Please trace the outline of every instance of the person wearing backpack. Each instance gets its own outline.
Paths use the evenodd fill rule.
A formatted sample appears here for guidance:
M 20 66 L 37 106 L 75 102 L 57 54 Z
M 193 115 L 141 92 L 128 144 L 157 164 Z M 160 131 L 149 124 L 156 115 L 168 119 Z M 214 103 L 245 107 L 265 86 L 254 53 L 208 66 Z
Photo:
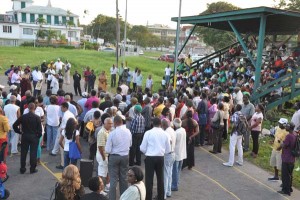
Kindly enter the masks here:
M 282 156 L 281 154 L 282 162 L 282 170 L 281 174 L 282 178 L 282 190 L 278 191 L 278 193 L 288 195 L 290 196 L 293 191 L 292 187 L 293 169 L 294 169 L 295 157 L 292 152 L 294 149 L 296 145 L 297 136 L 295 135 L 298 134 L 294 131 L 295 125 L 291 122 L 287 124 L 286 129 L 289 133 L 285 138 L 285 139 L 278 148 L 277 150 L 281 150 L 282 148 Z M 297 130 L 299 129 L 298 127 Z
M 234 163 L 235 152 L 235 148 L 237 145 L 238 153 L 238 161 L 237 159 L 236 163 L 241 166 L 243 165 L 243 149 L 242 144 L 243 134 L 243 130 L 246 131 L 247 131 L 248 127 L 248 125 L 246 117 L 241 113 L 242 105 L 238 104 L 235 107 L 235 113 L 232 115 L 231 120 L 233 127 L 232 132 L 230 136 L 230 140 L 229 149 L 230 149 L 229 156 L 229 161 L 224 163 L 223 164 L 223 165 L 228 167 L 232 167 Z
M 279 180 L 279 170 L 281 170 L 282 161 L 281 156 L 281 150 L 277 150 L 281 143 L 285 138 L 288 133 L 286 130 L 285 126 L 287 125 L 288 121 L 288 120 L 284 118 L 280 118 L 279 122 L 278 120 L 278 125 L 279 126 L 275 127 L 274 141 L 271 141 L 273 146 L 272 147 L 272 151 L 270 159 L 270 166 L 274 167 L 274 173 L 275 171 L 274 177 L 268 178 L 269 181 L 275 181 Z

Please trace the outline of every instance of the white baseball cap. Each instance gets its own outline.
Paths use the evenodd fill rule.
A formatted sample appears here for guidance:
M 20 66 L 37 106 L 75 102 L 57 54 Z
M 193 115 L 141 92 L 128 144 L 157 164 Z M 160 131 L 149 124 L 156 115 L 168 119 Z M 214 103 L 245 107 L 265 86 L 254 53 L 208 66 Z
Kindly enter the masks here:
M 280 120 L 278 122 L 281 124 L 287 124 L 288 122 L 289 121 L 285 118 L 280 118 Z

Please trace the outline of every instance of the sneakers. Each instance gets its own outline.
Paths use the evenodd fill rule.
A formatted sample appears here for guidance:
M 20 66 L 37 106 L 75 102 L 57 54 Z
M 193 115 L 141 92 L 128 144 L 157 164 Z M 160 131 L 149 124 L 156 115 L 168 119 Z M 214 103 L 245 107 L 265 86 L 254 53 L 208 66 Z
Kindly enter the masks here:
M 56 166 L 57 169 L 63 169 L 65 168 L 61 165 Z
M 103 195 L 103 196 L 107 196 L 108 194 L 106 192 L 103 191 L 99 193 Z
M 278 181 L 280 179 L 277 177 L 271 177 L 273 178 L 268 178 L 268 181 Z
M 240 166 L 243 166 L 243 163 L 238 161 L 235 162 L 235 163 Z
M 233 165 L 228 162 L 224 163 L 223 164 L 223 165 L 228 167 L 232 167 Z
M 104 192 L 109 192 L 110 188 L 110 185 L 108 183 L 105 187 Z

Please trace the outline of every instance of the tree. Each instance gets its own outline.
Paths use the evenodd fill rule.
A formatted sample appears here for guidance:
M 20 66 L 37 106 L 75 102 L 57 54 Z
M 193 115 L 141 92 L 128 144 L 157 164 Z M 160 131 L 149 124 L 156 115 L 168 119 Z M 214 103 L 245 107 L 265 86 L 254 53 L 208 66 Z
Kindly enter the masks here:
M 46 20 L 42 17 L 38 17 L 36 20 L 36 24 L 39 24 L 39 30 L 37 32 L 36 36 L 36 40 L 38 40 L 38 38 L 42 38 L 43 39 L 47 36 L 47 32 L 44 30 L 43 29 L 43 25 L 46 24 Z
M 52 43 L 52 39 L 57 39 L 58 35 L 57 37 L 57 32 L 53 30 L 49 29 L 47 33 L 47 41 L 49 46 L 50 42 Z
M 276 3 L 277 3 L 279 4 L 275 5 L 275 8 L 285 9 L 295 11 L 300 11 L 300 0 L 272 0 Z
M 203 40 L 206 44 L 211 46 L 216 50 L 223 48 L 230 45 L 231 44 L 236 41 L 234 33 L 227 31 L 218 30 L 210 28 L 202 27 L 197 27 L 195 31 L 195 35 L 196 35 L 203 38 Z M 207 4 L 207 9 L 203 12 L 199 14 L 201 15 L 205 15 L 210 14 L 235 10 L 241 9 L 229 3 L 225 2 L 217 2 L 215 3 Z

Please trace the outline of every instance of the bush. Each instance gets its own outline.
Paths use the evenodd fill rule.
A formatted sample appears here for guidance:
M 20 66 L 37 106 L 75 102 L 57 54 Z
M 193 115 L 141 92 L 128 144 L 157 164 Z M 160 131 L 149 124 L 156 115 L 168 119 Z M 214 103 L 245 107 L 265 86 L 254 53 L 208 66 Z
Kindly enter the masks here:
M 70 49 L 75 49 L 75 46 L 61 45 L 59 46 L 57 46 L 57 48 Z
M 27 47 L 33 47 L 34 46 L 34 42 L 25 42 L 20 45 L 20 46 Z

